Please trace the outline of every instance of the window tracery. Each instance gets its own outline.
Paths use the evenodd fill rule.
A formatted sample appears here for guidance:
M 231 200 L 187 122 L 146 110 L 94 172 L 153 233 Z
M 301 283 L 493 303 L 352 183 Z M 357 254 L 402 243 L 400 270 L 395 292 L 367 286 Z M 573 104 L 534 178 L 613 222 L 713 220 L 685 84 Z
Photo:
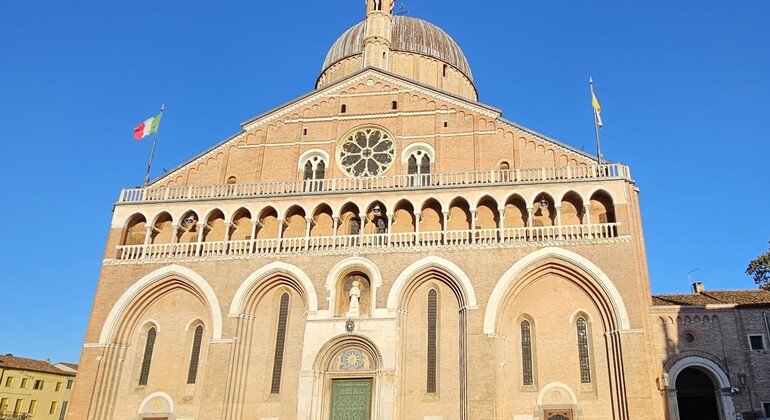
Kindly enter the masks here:
M 338 162 L 341 167 L 348 175 L 356 177 L 368 177 L 381 175 L 389 169 L 393 162 L 395 154 L 395 144 L 391 135 L 387 132 L 379 128 L 370 127 L 357 130 L 344 138 L 340 143 L 338 149 Z
M 533 367 L 532 358 L 532 351 L 531 328 L 529 321 L 525 320 L 521 324 L 521 340 L 522 362 L 522 373 L 523 385 L 534 385 Z
M 286 337 L 287 322 L 289 306 L 289 293 L 283 293 L 280 298 L 278 322 L 274 358 L 272 379 L 271 386 L 271 394 L 278 394 L 280 391 L 282 367 Z
M 157 332 L 156 327 L 151 327 L 147 332 L 145 347 L 141 368 L 139 381 L 139 385 L 147 385 L 151 364 Z
M 584 318 L 581 317 L 577 319 L 576 325 L 578 342 L 578 350 L 580 370 L 581 383 L 591 383 L 590 362 L 589 356 L 587 324 Z
M 435 289 L 431 289 L 428 293 L 428 302 L 427 318 L 428 322 L 427 333 L 428 338 L 427 353 L 427 380 L 426 393 L 437 393 L 437 293 Z
M 203 325 L 198 325 L 195 330 L 188 373 L 187 384 L 194 384 L 196 381 L 201 349 L 203 332 Z

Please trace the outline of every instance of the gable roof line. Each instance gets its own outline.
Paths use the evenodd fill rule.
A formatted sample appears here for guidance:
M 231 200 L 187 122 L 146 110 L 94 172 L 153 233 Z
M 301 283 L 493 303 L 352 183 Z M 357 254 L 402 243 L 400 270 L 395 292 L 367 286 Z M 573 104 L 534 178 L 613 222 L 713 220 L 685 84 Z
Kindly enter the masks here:
M 435 97 L 456 105 L 464 102 L 466 107 L 491 117 L 497 116 L 502 113 L 500 109 L 475 101 L 457 95 L 417 81 L 374 67 L 368 66 L 318 90 L 310 92 L 296 99 L 283 104 L 246 121 L 241 124 L 244 129 L 248 130 L 261 123 L 269 122 L 279 116 L 279 113 L 268 119 L 264 118 L 280 110 L 284 110 L 283 114 L 288 113 L 321 96 L 328 94 L 329 90 L 353 84 L 365 78 L 371 73 L 377 73 L 386 81 L 397 84 L 417 86 L 416 92 Z M 295 105 L 290 108 L 285 108 L 290 105 Z
M 531 135 L 542 141 L 552 143 L 556 146 L 564 151 L 571 153 L 583 158 L 587 158 L 593 160 L 598 160 L 598 157 L 590 153 L 583 151 L 542 134 L 501 117 L 498 119 L 501 124 L 509 126 L 512 129 L 519 132 Z
M 147 185 L 151 187 L 177 172 L 196 163 L 205 156 L 216 152 L 232 140 L 236 140 L 246 135 L 249 130 L 255 127 L 274 120 L 279 117 L 301 107 L 305 104 L 327 94 L 334 89 L 357 82 L 371 73 L 380 73 L 384 80 L 397 83 L 417 86 L 423 89 L 415 89 L 415 91 L 434 97 L 443 96 L 442 100 L 453 104 L 460 105 L 493 118 L 498 118 L 501 113 L 499 109 L 449 93 L 422 83 L 370 66 L 362 69 L 321 89 L 312 91 L 280 105 L 241 123 L 241 130 L 165 173 L 154 179 Z M 391 79 L 387 80 L 389 75 Z
M 308 103 L 328 94 L 332 90 L 351 85 L 365 78 L 375 74 L 387 82 L 404 86 L 418 87 L 412 91 L 459 106 L 495 119 L 496 121 L 513 129 L 533 136 L 544 142 L 549 142 L 567 152 L 573 153 L 580 157 L 596 160 L 595 156 L 572 147 L 502 118 L 502 111 L 497 108 L 450 93 L 429 85 L 374 67 L 368 66 L 318 90 L 313 91 L 271 109 L 242 123 L 241 130 L 156 178 L 147 185 L 151 187 L 179 171 L 195 164 L 206 156 L 217 152 L 232 140 L 237 140 L 245 136 L 251 129 L 272 121 L 301 107 Z

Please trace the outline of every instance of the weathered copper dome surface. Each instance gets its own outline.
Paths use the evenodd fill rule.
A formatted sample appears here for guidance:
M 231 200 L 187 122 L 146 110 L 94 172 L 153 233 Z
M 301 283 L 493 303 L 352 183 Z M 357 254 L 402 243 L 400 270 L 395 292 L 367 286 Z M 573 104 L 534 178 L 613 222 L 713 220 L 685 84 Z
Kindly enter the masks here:
M 452 65 L 465 75 L 469 80 L 473 80 L 469 64 L 464 54 L 458 45 L 448 34 L 438 27 L 421 19 L 405 16 L 393 16 L 392 27 L 391 51 L 395 51 L 416 53 L 432 57 Z M 342 34 L 330 49 L 324 62 L 322 72 L 335 63 L 345 58 L 363 53 L 365 30 L 365 21 L 357 24 Z

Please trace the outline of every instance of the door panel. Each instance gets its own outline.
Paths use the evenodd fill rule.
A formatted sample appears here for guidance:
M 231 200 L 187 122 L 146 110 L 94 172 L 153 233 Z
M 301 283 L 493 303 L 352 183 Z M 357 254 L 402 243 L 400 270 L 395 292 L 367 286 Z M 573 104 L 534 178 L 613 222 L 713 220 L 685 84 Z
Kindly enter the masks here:
M 371 420 L 372 379 L 353 379 L 349 380 L 332 380 L 331 420 Z

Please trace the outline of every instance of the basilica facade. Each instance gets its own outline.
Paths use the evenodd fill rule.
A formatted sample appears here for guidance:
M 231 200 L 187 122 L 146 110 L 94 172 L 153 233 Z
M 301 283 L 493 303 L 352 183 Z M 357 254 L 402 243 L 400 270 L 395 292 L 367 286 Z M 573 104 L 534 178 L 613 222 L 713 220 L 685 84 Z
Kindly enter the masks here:
M 502 118 L 500 110 L 478 102 L 472 71 L 461 49 L 443 30 L 421 19 L 393 15 L 393 0 L 367 0 L 365 20 L 346 31 L 330 49 L 313 92 L 243 123 L 239 132 L 142 188 L 123 190 L 116 204 L 69 415 L 73 419 L 191 419 L 298 420 L 343 419 L 466 420 L 679 419 L 673 378 L 665 369 L 673 350 L 658 345 L 667 319 L 677 328 L 679 305 L 659 301 L 670 310 L 652 311 L 637 188 L 627 165 L 598 162 L 595 157 Z M 736 410 L 720 381 L 715 387 L 717 419 L 735 418 Z

